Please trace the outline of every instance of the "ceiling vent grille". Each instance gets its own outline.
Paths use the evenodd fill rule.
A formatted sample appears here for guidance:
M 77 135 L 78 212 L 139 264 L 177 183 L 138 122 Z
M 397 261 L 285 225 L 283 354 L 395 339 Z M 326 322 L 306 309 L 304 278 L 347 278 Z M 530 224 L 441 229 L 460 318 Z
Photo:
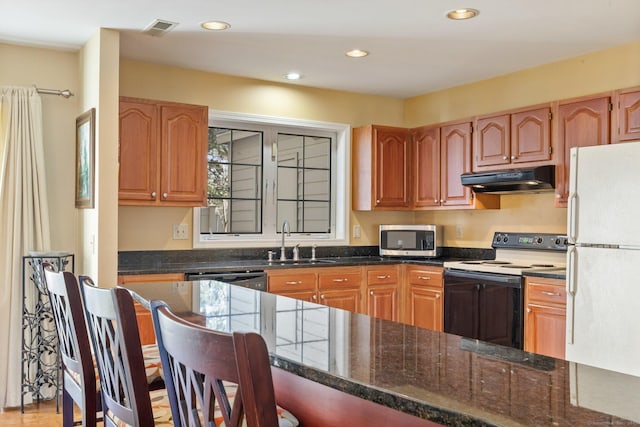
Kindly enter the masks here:
M 165 20 L 156 19 L 148 26 L 143 30 L 143 33 L 153 36 L 159 37 L 164 35 L 170 31 L 178 25 L 178 23 Z

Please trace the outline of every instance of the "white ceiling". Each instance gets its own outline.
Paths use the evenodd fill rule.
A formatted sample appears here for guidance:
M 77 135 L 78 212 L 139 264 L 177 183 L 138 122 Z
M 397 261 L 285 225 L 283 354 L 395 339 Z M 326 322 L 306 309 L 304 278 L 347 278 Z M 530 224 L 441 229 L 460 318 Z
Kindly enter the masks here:
M 295 70 L 304 76 L 293 84 L 404 98 L 483 79 L 631 42 L 640 40 L 640 0 L 243 0 L 109 0 L 105 1 L 75 0 L 0 0 L 0 42 L 75 49 L 82 46 L 100 27 L 121 30 L 121 56 L 147 61 L 246 77 L 282 82 L 284 73 Z M 178 22 L 175 29 L 161 37 L 153 37 L 140 32 L 156 19 Z M 480 10 L 480 15 L 472 20 L 455 22 L 444 17 L 448 10 L 469 6 Z M 231 29 L 220 33 L 202 30 L 199 23 L 214 19 L 231 23 Z M 353 48 L 368 50 L 372 54 L 362 59 L 347 58 L 343 52 Z

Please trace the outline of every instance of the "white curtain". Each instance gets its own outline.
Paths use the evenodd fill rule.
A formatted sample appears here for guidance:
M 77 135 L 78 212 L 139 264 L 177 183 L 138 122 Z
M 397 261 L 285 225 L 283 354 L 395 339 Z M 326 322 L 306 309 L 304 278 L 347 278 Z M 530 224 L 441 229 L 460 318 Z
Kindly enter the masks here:
M 50 249 L 50 238 L 45 179 L 41 100 L 35 88 L 0 87 L 0 149 L 2 156 L 0 167 L 0 284 L 0 407 L 11 407 L 21 405 L 21 381 L 22 281 L 22 256 L 31 251 L 45 251 Z

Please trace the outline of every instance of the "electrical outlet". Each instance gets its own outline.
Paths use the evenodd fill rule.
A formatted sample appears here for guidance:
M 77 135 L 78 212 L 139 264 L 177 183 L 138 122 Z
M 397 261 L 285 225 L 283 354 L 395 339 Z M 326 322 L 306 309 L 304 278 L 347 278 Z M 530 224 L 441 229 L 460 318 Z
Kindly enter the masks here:
M 184 240 L 188 239 L 188 225 L 186 224 L 173 224 L 173 239 L 176 240 Z
M 360 238 L 361 236 L 361 230 L 359 225 L 354 225 L 353 230 L 353 237 L 356 238 Z
M 458 238 L 458 239 L 463 237 L 463 231 L 462 226 L 461 224 L 457 224 L 456 227 L 456 238 Z

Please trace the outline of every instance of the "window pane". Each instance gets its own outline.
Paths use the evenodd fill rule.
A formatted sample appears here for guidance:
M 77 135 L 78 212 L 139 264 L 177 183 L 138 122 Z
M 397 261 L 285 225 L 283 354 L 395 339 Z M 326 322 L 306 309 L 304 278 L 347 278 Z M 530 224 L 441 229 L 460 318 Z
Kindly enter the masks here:
M 330 197 L 330 176 L 328 170 L 317 170 L 309 169 L 304 171 L 304 185 L 303 200 L 313 200 L 328 201 Z
M 304 162 L 304 166 L 308 168 L 315 168 L 330 169 L 330 147 L 331 139 L 323 137 L 305 137 Z
M 278 168 L 278 198 L 281 199 L 297 200 L 301 195 L 301 185 L 302 179 L 298 177 L 302 172 L 295 168 Z
M 277 143 L 278 151 L 278 166 L 289 167 L 298 167 L 302 166 L 304 137 L 299 135 L 278 134 L 278 139 Z
M 303 228 L 304 232 L 313 233 L 325 233 L 330 232 L 330 225 L 329 221 L 330 209 L 330 202 L 304 202 L 304 209 Z
M 290 232 L 300 232 L 304 231 L 301 223 L 302 217 L 302 212 L 298 208 L 299 203 L 296 201 L 278 201 L 277 210 L 277 232 L 281 232 L 282 228 L 282 224 L 285 219 L 290 223 Z
M 238 234 L 243 233 L 262 233 L 262 155 L 263 141 L 262 132 L 238 130 L 222 128 L 209 128 L 209 157 L 208 188 L 209 208 L 202 209 L 200 217 L 201 221 L 200 232 L 209 234 L 226 233 Z
M 261 203 L 257 200 L 232 200 L 231 205 L 232 216 L 231 217 L 231 233 L 256 233 L 261 231 Z

